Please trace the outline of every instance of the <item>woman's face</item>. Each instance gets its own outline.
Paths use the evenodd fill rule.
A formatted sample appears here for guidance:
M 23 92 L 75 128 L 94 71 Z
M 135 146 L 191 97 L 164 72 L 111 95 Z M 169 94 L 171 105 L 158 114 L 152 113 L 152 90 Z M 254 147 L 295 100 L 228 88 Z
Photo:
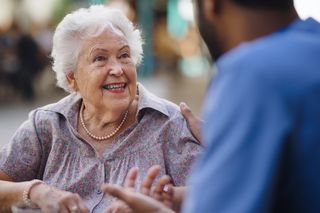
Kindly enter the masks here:
M 120 30 L 113 28 L 109 28 L 97 37 L 91 38 L 85 41 L 82 49 L 80 53 L 76 71 L 68 77 L 70 83 L 73 88 L 80 93 L 86 104 L 92 105 L 95 108 L 120 111 L 126 110 L 134 99 L 137 92 L 137 84 L 136 69 L 132 59 L 130 49 L 126 38 Z

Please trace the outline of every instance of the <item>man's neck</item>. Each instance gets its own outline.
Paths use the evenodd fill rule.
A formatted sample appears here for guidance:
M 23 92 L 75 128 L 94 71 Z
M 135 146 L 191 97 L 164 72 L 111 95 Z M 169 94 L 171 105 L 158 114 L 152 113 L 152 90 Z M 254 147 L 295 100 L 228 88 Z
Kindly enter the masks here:
M 237 46 L 241 43 L 246 41 L 250 41 L 269 34 L 274 32 L 288 25 L 294 21 L 298 16 L 294 8 L 290 12 L 276 11 L 262 10 L 260 11 L 237 7 L 229 13 L 229 17 L 226 21 L 224 27 L 226 31 L 225 49 L 227 51 Z

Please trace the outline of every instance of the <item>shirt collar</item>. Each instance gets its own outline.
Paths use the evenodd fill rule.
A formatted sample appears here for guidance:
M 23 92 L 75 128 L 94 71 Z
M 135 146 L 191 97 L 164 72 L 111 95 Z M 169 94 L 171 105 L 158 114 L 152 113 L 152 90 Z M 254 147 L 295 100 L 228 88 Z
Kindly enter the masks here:
M 309 31 L 320 32 L 320 26 L 319 22 L 312 18 L 307 18 L 306 20 L 302 20 L 299 18 L 298 18 L 288 26 L 288 29 L 290 29 L 302 31 Z
M 78 111 L 80 110 L 81 100 L 82 100 L 81 96 L 77 93 L 74 92 L 55 103 L 47 105 L 41 108 L 40 109 L 48 111 L 52 111 L 60 114 L 64 116 L 62 117 L 65 117 L 67 121 L 71 123 L 71 125 L 75 127 L 77 120 Z
M 169 113 L 166 107 L 165 101 L 162 99 L 156 96 L 147 90 L 142 84 L 138 83 L 139 100 L 138 107 L 138 113 L 144 109 L 148 109 L 147 108 L 155 110 L 169 117 Z

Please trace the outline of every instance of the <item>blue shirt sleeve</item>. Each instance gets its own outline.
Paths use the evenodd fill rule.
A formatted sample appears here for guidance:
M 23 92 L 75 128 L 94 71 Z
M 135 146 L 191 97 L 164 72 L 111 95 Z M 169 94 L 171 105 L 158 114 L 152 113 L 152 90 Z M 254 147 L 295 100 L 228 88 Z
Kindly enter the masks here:
M 272 199 L 272 192 L 277 182 L 277 177 L 281 164 L 281 154 L 286 146 L 283 142 L 288 135 L 291 123 L 288 107 L 281 91 L 280 86 L 277 82 L 259 73 L 234 69 L 230 72 L 220 73 L 209 89 L 204 110 L 204 117 L 205 121 L 203 133 L 207 148 L 203 156 L 198 160 L 189 183 L 191 187 L 184 206 L 184 213 L 194 212 L 245 213 L 266 212 L 270 210 L 268 204 Z

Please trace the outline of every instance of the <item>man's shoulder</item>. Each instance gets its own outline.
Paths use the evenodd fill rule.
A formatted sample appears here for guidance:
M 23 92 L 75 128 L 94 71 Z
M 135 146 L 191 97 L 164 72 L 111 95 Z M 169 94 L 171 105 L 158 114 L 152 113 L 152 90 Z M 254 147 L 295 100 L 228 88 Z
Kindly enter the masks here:
M 221 75 L 227 74 L 229 75 L 254 76 L 258 77 L 254 80 L 268 81 L 269 80 L 273 83 L 279 82 L 281 84 L 286 81 L 288 86 L 296 84 L 310 84 L 315 83 L 315 79 L 320 80 L 320 74 L 318 71 L 318 67 L 320 67 L 320 62 L 318 58 L 320 54 L 320 40 L 307 39 L 308 35 L 303 36 L 298 33 L 284 33 L 280 32 L 273 35 L 258 39 L 254 41 L 241 44 L 241 45 L 227 53 L 217 62 L 217 67 Z M 313 37 L 313 33 L 310 37 Z M 306 81 L 302 81 L 303 78 Z
M 302 70 L 311 70 L 320 65 L 320 61 L 318 59 L 320 52 L 320 24 L 311 19 L 306 21 L 297 20 L 287 27 L 279 30 L 273 33 L 249 42 L 244 42 L 237 47 L 223 55 L 217 63 L 219 68 L 222 70 L 241 70 L 241 72 L 251 72 L 262 73 L 265 75 L 272 75 L 272 76 L 285 74 L 286 76 L 290 72 L 296 72 L 294 73 L 306 72 Z

